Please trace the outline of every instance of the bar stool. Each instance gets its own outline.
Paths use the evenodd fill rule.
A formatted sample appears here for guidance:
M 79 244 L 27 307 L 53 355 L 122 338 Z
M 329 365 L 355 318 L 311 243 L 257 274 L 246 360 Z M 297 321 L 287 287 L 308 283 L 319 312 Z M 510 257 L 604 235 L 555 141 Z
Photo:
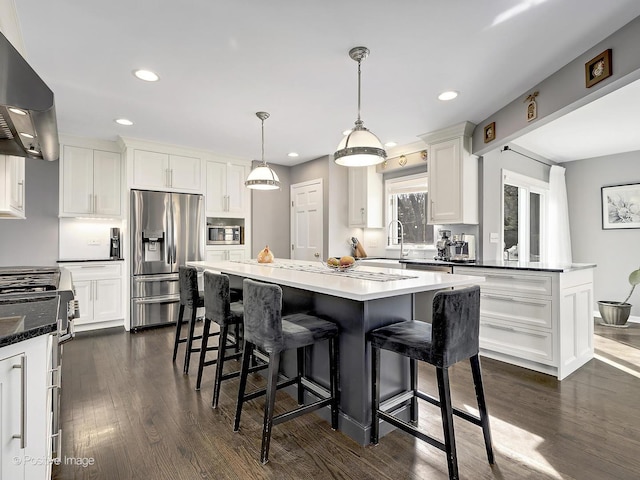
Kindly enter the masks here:
M 238 399 L 234 427 L 234 431 L 238 431 L 243 403 L 266 393 L 260 461 L 264 464 L 268 462 L 268 458 L 272 427 L 283 422 L 329 405 L 331 409 L 331 425 L 335 431 L 338 427 L 339 387 L 339 356 L 338 327 L 334 323 L 306 313 L 298 313 L 282 316 L 282 290 L 280 286 L 246 279 L 243 282 L 244 316 L 244 342 Z M 329 340 L 330 386 L 328 390 L 304 376 L 304 347 L 324 340 Z M 269 356 L 266 388 L 245 395 L 246 382 L 252 350 L 257 347 L 263 349 Z M 274 406 L 277 389 L 297 383 L 299 407 L 289 412 L 274 416 Z M 290 349 L 297 349 L 297 377 L 278 382 L 278 375 L 281 352 Z M 320 400 L 304 406 L 304 390 L 316 395 Z
M 488 415 L 485 400 L 479 356 L 479 319 L 480 287 L 474 286 L 462 289 L 437 292 L 433 299 L 433 324 L 417 321 L 406 321 L 375 329 L 369 333 L 372 350 L 372 418 L 371 443 L 379 444 L 379 419 L 383 420 L 408 433 L 446 452 L 450 479 L 459 479 L 453 421 L 453 414 L 482 427 L 489 464 L 493 465 L 494 461 Z M 388 350 L 410 358 L 410 373 L 411 391 L 380 405 L 380 349 Z M 468 358 L 470 362 L 479 411 L 479 417 L 452 407 L 448 370 L 450 366 Z M 417 402 L 418 398 L 440 407 L 444 433 L 444 443 L 419 431 L 417 427 Z M 417 360 L 436 366 L 439 399 L 419 391 L 417 385 Z M 411 424 L 397 418 L 391 414 L 410 400 L 410 410 Z
M 192 353 L 200 351 L 200 348 L 193 348 L 193 340 L 203 339 L 202 335 L 194 336 L 197 311 L 198 308 L 204 307 L 204 296 L 203 292 L 198 290 L 197 271 L 196 267 L 180 266 L 179 271 L 180 304 L 178 318 L 176 324 L 173 355 L 173 361 L 175 364 L 179 343 L 186 343 L 185 358 L 183 373 L 188 374 L 190 359 Z M 188 323 L 188 329 L 187 336 L 181 338 L 181 332 L 184 321 L 184 314 L 185 308 L 189 308 L 191 313 Z
M 243 305 L 241 300 L 232 302 L 231 298 L 234 294 L 229 287 L 229 276 L 205 270 L 204 275 L 204 299 L 205 313 L 202 339 L 196 385 L 196 390 L 200 390 L 203 371 L 205 366 L 216 364 L 216 374 L 214 382 L 214 389 L 212 405 L 213 409 L 217 407 L 221 381 L 239 376 L 239 371 L 228 374 L 223 374 L 224 361 L 241 358 L 241 353 L 239 349 L 240 328 L 243 320 Z M 217 347 L 208 348 L 208 339 L 211 335 L 210 330 L 212 320 L 219 325 L 219 339 Z M 213 349 L 218 349 L 217 359 L 206 361 L 206 353 Z M 230 343 L 228 337 L 229 327 L 234 327 L 234 341 Z M 227 347 L 235 348 L 235 353 L 231 355 L 226 354 Z

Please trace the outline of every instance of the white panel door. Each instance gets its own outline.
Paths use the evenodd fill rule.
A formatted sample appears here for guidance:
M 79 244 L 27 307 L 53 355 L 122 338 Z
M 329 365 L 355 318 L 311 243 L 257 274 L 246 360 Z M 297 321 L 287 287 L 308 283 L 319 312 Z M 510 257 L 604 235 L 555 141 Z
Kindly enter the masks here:
M 429 151 L 429 186 L 428 190 L 429 204 L 429 223 L 451 223 L 455 221 L 461 221 L 462 212 L 461 195 L 461 138 L 450 140 L 431 145 Z
M 94 281 L 94 321 L 104 321 L 122 318 L 122 290 L 121 279 L 106 279 Z
M 147 187 L 161 188 L 169 186 L 169 158 L 167 154 L 138 150 L 134 150 L 133 182 L 136 186 Z
M 21 433 L 21 426 L 20 421 L 21 417 L 22 389 L 22 359 L 25 355 L 21 354 L 0 360 L 0 459 L 0 480 L 16 480 L 25 478 L 25 464 L 24 460 L 25 450 L 20 448 L 21 442 L 19 438 L 11 438 Z
M 291 258 L 299 260 L 317 260 L 323 258 L 323 202 L 322 179 L 291 185 L 291 197 L 292 201 L 291 216 L 291 239 L 292 245 Z
M 87 148 L 68 146 L 64 146 L 62 159 L 63 165 L 63 193 L 63 212 L 77 214 L 93 214 L 93 191 L 94 172 L 93 167 L 93 150 Z
M 248 204 L 248 194 L 249 190 L 245 187 L 244 183 L 247 176 L 244 165 L 227 164 L 227 211 L 230 213 L 237 214 L 240 216 L 245 216 Z
M 207 214 L 212 216 L 218 214 L 226 212 L 226 165 L 220 162 L 208 161 L 206 167 L 206 210 Z
M 121 216 L 121 186 L 120 154 L 111 152 L 95 150 L 93 153 L 94 186 L 95 204 L 95 209 L 94 213 L 102 215 L 108 215 Z
M 201 188 L 201 160 L 198 158 L 170 155 L 170 187 L 176 189 L 183 191 L 190 191 L 200 192 Z
M 76 325 L 93 321 L 93 302 L 92 281 L 88 280 L 80 281 L 74 280 L 75 295 L 78 302 L 80 317 L 75 320 Z

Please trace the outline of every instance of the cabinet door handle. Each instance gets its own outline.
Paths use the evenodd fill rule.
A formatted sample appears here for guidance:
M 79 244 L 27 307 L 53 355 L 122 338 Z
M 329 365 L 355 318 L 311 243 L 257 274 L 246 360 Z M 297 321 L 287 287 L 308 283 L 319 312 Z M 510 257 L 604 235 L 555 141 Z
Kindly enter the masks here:
M 17 207 L 21 210 L 23 210 L 24 206 L 24 183 L 25 182 L 21 181 L 17 183 L 19 188 L 18 190 L 18 194 L 20 201 L 19 207 Z
M 481 297 L 485 297 L 486 298 L 512 302 L 517 301 L 512 297 L 497 295 L 482 294 Z
M 485 324 L 485 325 L 495 329 L 511 332 L 515 332 L 515 329 L 512 327 L 503 326 L 494 324 Z
M 97 283 L 93 282 L 93 287 L 95 292 L 95 296 L 94 300 L 97 301 L 98 299 L 98 292 Z
M 20 359 L 20 364 L 13 365 L 13 368 L 21 370 L 21 397 L 20 420 L 20 434 L 15 434 L 11 437 L 15 439 L 20 439 L 20 448 L 23 449 L 26 447 L 26 392 L 27 387 L 26 374 L 26 356 L 22 355 Z
M 503 278 L 504 279 L 516 279 L 517 277 L 518 276 L 510 275 L 497 275 L 485 274 L 485 277 L 499 279 Z
M 170 169 L 170 186 L 173 187 L 173 169 Z

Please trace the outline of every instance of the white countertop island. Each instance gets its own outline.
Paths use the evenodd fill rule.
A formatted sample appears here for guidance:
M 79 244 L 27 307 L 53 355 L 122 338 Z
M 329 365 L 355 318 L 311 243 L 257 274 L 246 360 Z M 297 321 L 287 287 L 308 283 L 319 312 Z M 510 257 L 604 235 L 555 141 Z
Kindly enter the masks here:
M 415 314 L 415 295 L 434 295 L 438 290 L 481 283 L 485 279 L 475 276 L 423 271 L 407 271 L 395 269 L 359 266 L 346 272 L 334 272 L 319 262 L 284 260 L 276 259 L 273 264 L 259 264 L 254 261 L 186 262 L 200 269 L 222 272 L 230 276 L 230 288 L 241 289 L 244 278 L 278 284 L 283 289 L 283 314 L 301 311 L 311 311 L 337 324 L 340 329 L 339 353 L 340 357 L 340 404 L 339 429 L 362 445 L 369 445 L 371 420 L 371 382 L 370 378 L 371 360 L 367 332 L 379 327 L 424 316 Z M 386 401 L 409 390 L 409 363 L 407 359 L 383 350 L 381 360 L 381 400 Z M 306 354 L 306 374 L 322 385 L 328 386 L 328 349 L 325 341 L 308 348 Z M 296 352 L 283 352 L 280 368 L 286 376 L 296 376 Z M 401 404 L 398 414 L 408 420 L 408 407 Z M 381 426 L 381 435 L 395 428 L 386 423 Z M 330 411 L 318 410 L 323 418 L 328 419 Z M 295 397 L 295 389 L 289 393 Z
M 453 275 L 439 272 L 419 271 L 405 271 L 387 268 L 369 267 L 358 265 L 355 269 L 346 271 L 333 271 L 319 262 L 300 261 L 277 258 L 273 264 L 260 264 L 254 261 L 231 261 L 217 262 L 195 261 L 187 263 L 198 268 L 220 272 L 324 294 L 357 301 L 364 301 L 417 293 L 483 282 L 481 277 L 467 275 Z M 371 279 L 359 278 L 355 276 L 370 277 Z

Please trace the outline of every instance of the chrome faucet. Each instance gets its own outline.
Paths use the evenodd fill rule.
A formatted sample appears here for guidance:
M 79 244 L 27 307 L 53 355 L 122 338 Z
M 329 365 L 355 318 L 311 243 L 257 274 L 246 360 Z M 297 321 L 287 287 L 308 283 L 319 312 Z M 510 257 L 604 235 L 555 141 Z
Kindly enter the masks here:
M 394 223 L 397 223 L 400 227 L 400 259 L 403 259 L 408 253 L 408 251 L 406 255 L 404 252 L 403 244 L 404 234 L 404 230 L 402 222 L 398 220 L 392 220 L 388 225 L 387 229 L 389 233 L 389 231 L 391 227 Z M 391 236 L 389 236 L 389 244 L 391 244 Z

